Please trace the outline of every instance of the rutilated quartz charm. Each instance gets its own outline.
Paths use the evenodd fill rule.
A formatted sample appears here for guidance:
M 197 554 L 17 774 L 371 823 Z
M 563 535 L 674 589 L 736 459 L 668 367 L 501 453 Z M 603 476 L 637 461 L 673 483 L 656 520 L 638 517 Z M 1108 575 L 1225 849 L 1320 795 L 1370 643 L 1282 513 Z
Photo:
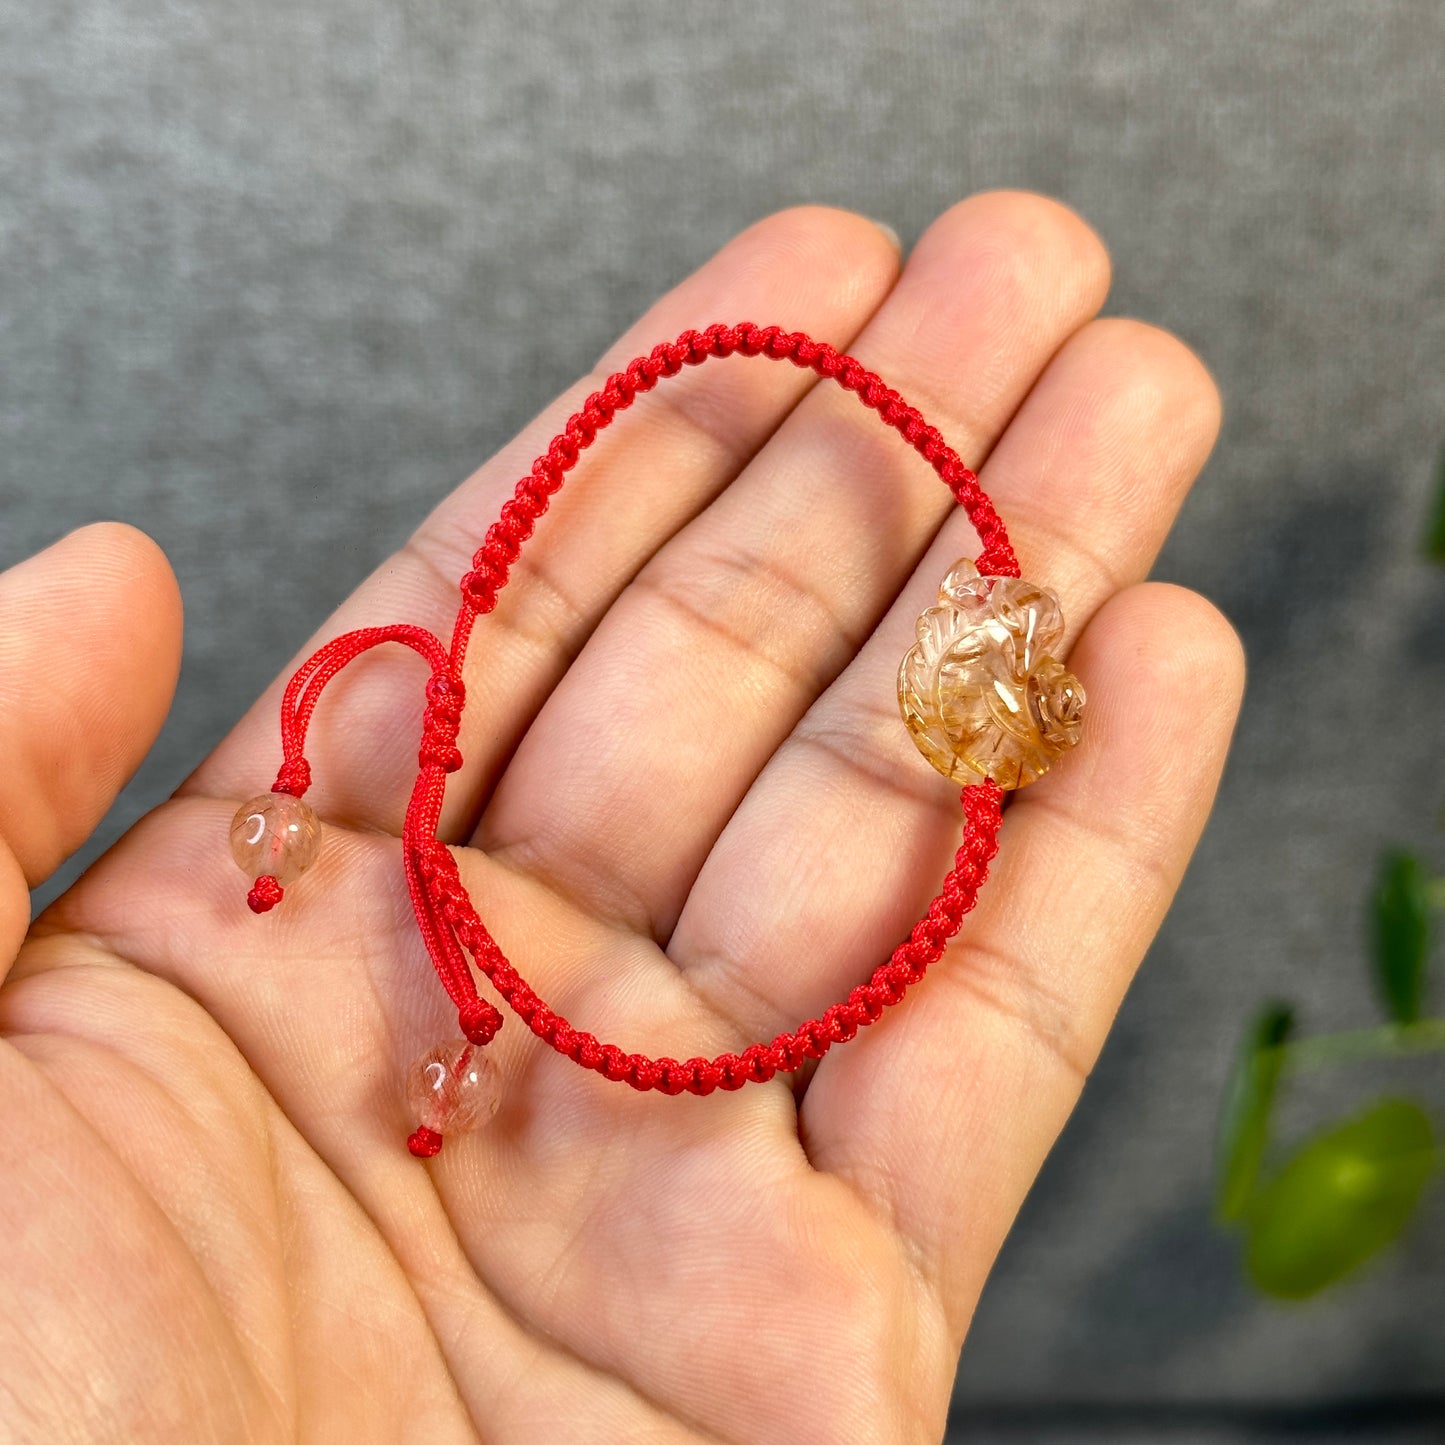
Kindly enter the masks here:
M 1085 696 L 1079 681 L 1048 653 L 1060 644 L 1065 628 L 1055 593 L 1017 578 L 984 576 L 966 559 L 955 564 L 940 586 L 938 603 L 919 616 L 916 645 L 904 656 L 899 673 L 899 700 L 903 718 L 920 751 L 939 772 L 958 783 L 977 783 L 988 777 L 1004 790 L 1022 787 L 1039 779 L 1062 753 L 1078 742 Z

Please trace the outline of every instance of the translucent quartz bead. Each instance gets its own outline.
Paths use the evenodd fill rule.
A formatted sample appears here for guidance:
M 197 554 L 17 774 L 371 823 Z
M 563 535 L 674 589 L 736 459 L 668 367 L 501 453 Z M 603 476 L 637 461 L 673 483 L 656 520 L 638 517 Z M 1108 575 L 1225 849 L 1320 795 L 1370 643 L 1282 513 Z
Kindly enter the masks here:
M 476 1129 L 490 1121 L 500 1104 L 501 1090 L 499 1071 L 483 1049 L 460 1038 L 433 1047 L 412 1065 L 406 1080 L 407 1100 L 412 1114 L 421 1126 L 442 1135 Z
M 253 881 L 265 875 L 273 876 L 283 887 L 290 886 L 316 859 L 320 850 L 321 826 L 316 814 L 304 801 L 284 793 L 268 793 L 252 799 L 237 810 L 231 826 L 230 837 L 233 856 L 241 869 Z
M 1057 758 L 1078 741 L 1085 695 L 1077 679 L 1049 654 L 1063 639 L 1063 621 L 1057 597 L 1050 591 L 1020 579 L 981 576 L 971 561 L 963 560 L 954 565 L 940 587 L 938 604 L 926 610 L 917 621 L 917 643 L 903 658 L 898 681 L 901 714 L 920 751 L 939 772 L 960 783 L 977 783 L 987 776 L 1004 789 L 1023 787 L 1043 775 Z

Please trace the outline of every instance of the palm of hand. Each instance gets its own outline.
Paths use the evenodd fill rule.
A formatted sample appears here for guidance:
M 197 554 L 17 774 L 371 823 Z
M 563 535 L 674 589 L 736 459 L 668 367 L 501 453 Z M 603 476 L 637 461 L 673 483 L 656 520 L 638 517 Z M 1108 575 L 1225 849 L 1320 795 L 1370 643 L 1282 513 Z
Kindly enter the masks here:
M 560 1061 L 513 1020 L 493 1046 L 507 1087 L 497 1120 L 424 1167 L 407 1157 L 399 1077 L 411 1057 L 453 1029 L 409 915 L 397 844 L 423 681 L 415 659 L 374 656 L 333 687 L 313 730 L 314 802 L 330 826 L 323 859 L 272 916 L 251 918 L 224 842 L 231 810 L 275 772 L 273 692 L 168 804 L 143 822 L 19 941 L 22 892 L 80 840 L 152 737 L 169 694 L 179 630 L 168 571 L 147 543 L 115 528 L 80 535 L 5 577 L 18 677 L 49 677 L 0 721 L 16 765 L 0 799 L 12 868 L 7 920 L 19 954 L 0 999 L 6 1289 L 0 1307 L 0 1398 L 20 1440 L 926 1440 L 940 1435 L 956 1354 L 987 1270 L 1169 899 L 1208 809 L 1239 697 L 1239 654 L 1226 625 L 1192 594 L 1139 583 L 1213 437 L 1217 407 L 1207 378 L 1179 344 L 1134 323 L 1089 321 L 1107 282 L 1101 248 L 1075 217 L 1033 197 L 987 196 L 956 207 L 927 232 L 900 280 L 888 242 L 856 216 L 803 210 L 760 222 L 675 291 L 608 354 L 601 371 L 691 323 L 774 315 L 854 350 L 927 413 L 982 471 L 1030 575 L 1062 593 L 1095 715 L 1080 755 L 1011 809 L 992 884 L 925 986 L 810 1075 L 702 1099 L 638 1096 Z M 957 796 L 918 760 L 892 709 L 891 678 L 920 606 L 973 537 L 930 472 L 851 401 L 762 362 L 733 361 L 644 398 L 558 498 L 469 657 L 470 706 L 444 825 L 477 906 L 526 977 L 581 1025 L 648 1052 L 713 1052 L 772 1034 L 844 993 L 906 933 L 957 840 Z M 589 385 L 561 400 L 459 492 L 325 629 L 407 619 L 445 630 L 466 556 L 517 477 Z

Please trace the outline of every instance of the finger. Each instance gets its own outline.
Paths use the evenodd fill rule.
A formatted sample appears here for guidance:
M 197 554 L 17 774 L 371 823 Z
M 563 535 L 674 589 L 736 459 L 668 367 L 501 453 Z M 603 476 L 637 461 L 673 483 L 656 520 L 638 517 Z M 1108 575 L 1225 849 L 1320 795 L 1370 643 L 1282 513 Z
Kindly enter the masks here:
M 1008 813 L 992 878 L 960 934 L 920 987 L 879 1027 L 821 1062 L 801 1109 L 804 1144 L 817 1166 L 841 1176 L 901 1231 L 941 1293 L 958 1337 L 1017 1208 L 1077 1098 L 1129 982 L 1164 916 L 1209 812 L 1240 703 L 1244 677 L 1243 654 L 1229 623 L 1197 594 L 1148 583 L 1121 593 L 1102 609 L 1082 636 L 1074 658 L 1090 689 L 1089 742 L 1057 776 L 1018 795 Z
M 914 625 L 950 565 L 974 544 L 965 516 L 953 515 L 897 603 L 852 666 L 817 703 L 767 767 L 708 858 L 671 940 L 670 953 L 705 997 L 757 1037 L 814 1015 L 871 971 L 907 932 L 927 902 L 958 837 L 957 794 L 923 765 L 899 717 L 895 699 L 898 661 L 915 640 Z M 1026 577 L 1058 588 L 1072 634 L 1113 588 L 1144 577 L 1212 441 L 1218 419 L 1217 394 L 1202 367 L 1178 341 L 1139 323 L 1105 320 L 1080 331 L 1050 364 L 989 460 L 982 477 L 1016 536 Z
M 794 369 L 741 359 L 672 378 L 618 420 L 557 497 L 525 550 L 497 607 L 477 628 L 464 673 L 473 698 L 459 742 L 467 764 L 450 782 L 443 836 L 463 836 L 522 732 L 610 603 L 654 551 L 729 482 L 817 378 Z M 591 375 L 560 397 L 432 514 L 402 551 L 382 565 L 321 629 L 307 648 L 355 626 L 407 621 L 448 636 L 461 598 L 458 584 L 485 532 L 535 458 L 602 379 L 660 341 L 719 320 L 786 317 L 788 324 L 847 344 L 886 294 L 898 271 L 896 242 L 874 223 L 849 213 L 810 206 L 773 215 L 745 231 L 659 302 L 610 349 Z M 308 751 L 317 785 L 312 799 L 326 818 L 397 832 L 415 776 L 424 683 L 416 658 L 399 650 L 377 652 L 333 683 L 311 729 Z M 255 793 L 274 775 L 279 759 L 276 716 L 289 667 L 181 791 L 227 798 Z
M 768 757 L 871 631 L 955 501 L 929 468 L 848 394 L 829 384 L 812 392 L 730 488 L 664 548 L 617 602 L 529 731 L 482 821 L 479 844 L 548 879 L 584 906 L 665 940 L 711 845 Z M 1108 260 L 1098 239 L 1072 212 L 1039 196 L 1003 193 L 978 196 L 953 208 L 924 233 L 894 291 L 859 337 L 854 353 L 922 409 L 966 458 L 983 458 L 1058 345 L 1098 309 L 1108 287 Z M 574 765 L 584 735 L 586 768 Z
M 99 524 L 79 530 L 0 575 L 0 831 L 0 975 L 12 962 L 29 920 L 29 893 L 87 838 L 155 740 L 173 697 L 181 651 L 181 604 L 173 574 L 158 547 L 144 535 L 121 524 Z

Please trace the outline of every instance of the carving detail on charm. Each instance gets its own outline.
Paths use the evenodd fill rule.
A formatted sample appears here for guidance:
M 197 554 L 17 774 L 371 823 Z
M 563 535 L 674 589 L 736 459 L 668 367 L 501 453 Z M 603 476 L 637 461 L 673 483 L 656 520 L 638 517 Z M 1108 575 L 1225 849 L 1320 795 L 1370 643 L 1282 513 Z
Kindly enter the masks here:
M 920 751 L 939 772 L 960 783 L 977 783 L 987 776 L 1005 790 L 1025 786 L 1041 777 L 1060 755 L 1078 742 L 1085 695 L 1077 679 L 1048 653 L 1060 644 L 1064 628 L 1058 599 L 1052 591 L 1016 578 L 982 576 L 970 560 L 957 562 L 940 585 L 938 604 L 926 610 L 917 621 L 917 644 L 904 656 L 899 673 L 899 700 L 903 718 Z

